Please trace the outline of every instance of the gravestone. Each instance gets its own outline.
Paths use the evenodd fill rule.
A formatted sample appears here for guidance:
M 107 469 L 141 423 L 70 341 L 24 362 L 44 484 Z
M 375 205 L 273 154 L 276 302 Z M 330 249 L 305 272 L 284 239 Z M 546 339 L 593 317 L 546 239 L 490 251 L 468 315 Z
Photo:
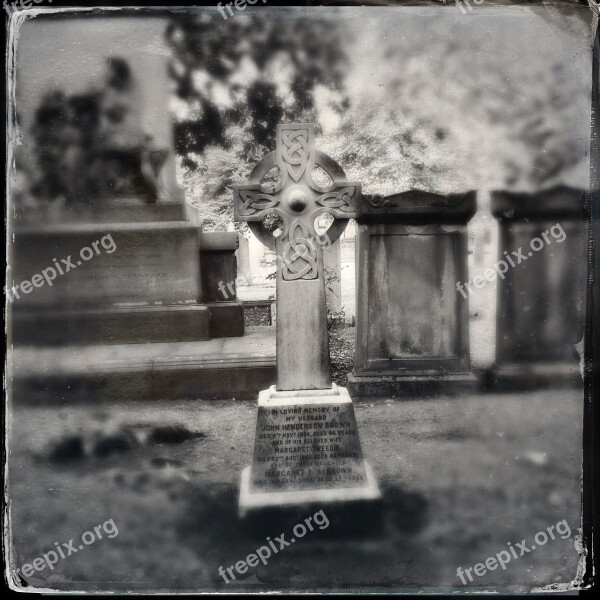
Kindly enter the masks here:
M 54 345 L 69 344 L 195 341 L 244 333 L 241 302 L 218 303 L 212 295 L 212 280 L 219 277 L 235 281 L 236 234 L 202 234 L 200 227 L 189 220 L 183 191 L 177 183 L 172 121 L 169 111 L 168 49 L 164 37 L 167 21 L 163 18 L 141 19 L 133 17 L 119 19 L 118 28 L 110 18 L 81 18 L 59 21 L 41 16 L 24 23 L 21 36 L 32 41 L 18 55 L 20 74 L 18 80 L 19 122 L 24 131 L 20 157 L 28 167 L 29 190 L 24 199 L 12 197 L 10 258 L 15 342 Z M 72 256 L 73 267 L 25 293 L 17 286 L 51 268 Z M 55 149 L 57 158 L 63 154 L 60 143 L 68 145 L 69 161 L 65 160 L 57 184 L 56 173 L 45 172 L 45 153 Z M 81 250 L 97 244 L 90 258 L 80 257 Z M 104 249 L 99 240 L 106 240 L 111 250 Z M 58 190 L 45 189 L 54 180 Z M 56 61 L 45 61 L 46 56 L 58 57 Z
M 560 186 L 533 194 L 498 191 L 492 194 L 492 212 L 498 221 L 500 229 L 498 259 L 508 265 L 504 277 L 498 279 L 497 306 L 496 362 L 487 373 L 487 384 L 498 389 L 525 389 L 563 384 L 583 385 L 579 365 L 585 326 L 587 260 L 587 225 L 584 190 Z M 513 258 L 514 268 L 509 264 L 508 257 Z
M 164 37 L 168 20 L 161 16 L 146 18 L 90 15 L 58 20 L 52 15 L 38 15 L 27 20 L 20 29 L 17 56 L 17 71 L 16 100 L 19 107 L 18 125 L 26 134 L 20 138 L 25 164 L 35 164 L 32 129 L 41 127 L 39 116 L 46 116 L 46 123 L 64 124 L 64 116 L 73 110 L 76 123 L 83 131 L 69 125 L 69 156 L 76 141 L 89 150 L 90 162 L 81 164 L 80 177 L 83 183 L 94 168 L 98 171 L 100 183 L 112 184 L 105 189 L 108 205 L 117 203 L 115 199 L 128 196 L 128 190 L 143 186 L 151 190 L 147 203 L 183 203 L 184 194 L 176 179 L 172 120 L 168 109 L 171 98 L 171 84 L 167 74 L 170 51 Z M 137 221 L 142 211 L 151 219 L 152 212 L 137 209 L 133 221 Z M 116 218 L 120 220 L 127 208 L 118 206 Z M 106 210 L 96 204 L 87 208 L 92 212 Z M 147 177 L 140 182 L 141 162 Z M 83 205 L 89 195 L 85 185 Z M 101 139 L 109 139 L 110 143 L 103 147 Z M 98 130 L 100 135 L 91 136 L 92 130 Z
M 236 257 L 240 236 L 235 230 L 225 232 L 203 232 L 201 237 L 200 252 L 202 301 L 209 307 L 211 317 L 210 330 L 210 337 L 233 337 L 243 335 L 244 331 L 244 319 L 242 303 L 237 299 L 236 281 L 238 272 L 238 262 Z
M 439 391 L 449 393 L 476 389 L 477 380 L 470 370 L 468 299 L 457 293 L 456 283 L 468 280 L 467 255 L 467 223 L 474 214 L 476 207 L 476 192 L 444 196 L 418 190 L 387 196 L 363 196 L 357 217 L 358 229 L 356 274 L 357 283 L 356 338 L 355 368 L 348 378 L 348 387 L 352 397 L 390 397 Z
M 254 234 L 275 253 L 277 266 L 277 385 L 259 393 L 257 425 L 252 465 L 243 470 L 240 491 L 240 512 L 243 516 L 251 509 L 317 502 L 377 499 L 379 491 L 369 467 L 363 459 L 352 402 L 346 390 L 331 383 L 326 313 L 323 248 L 338 240 L 350 218 L 355 217 L 361 184 L 345 181 L 344 171 L 331 158 L 315 149 L 314 128 L 311 124 L 284 124 L 277 127 L 276 149 L 261 160 L 250 174 L 250 184 L 234 186 L 234 207 L 236 220 L 247 222 Z M 329 187 L 321 187 L 311 178 L 315 164 L 324 169 L 334 181 Z M 269 213 L 279 216 L 283 224 L 276 238 L 261 223 Z M 318 235 L 315 229 L 315 219 L 327 212 L 335 219 L 324 235 Z M 264 176 L 276 166 L 282 177 L 274 189 L 261 186 Z

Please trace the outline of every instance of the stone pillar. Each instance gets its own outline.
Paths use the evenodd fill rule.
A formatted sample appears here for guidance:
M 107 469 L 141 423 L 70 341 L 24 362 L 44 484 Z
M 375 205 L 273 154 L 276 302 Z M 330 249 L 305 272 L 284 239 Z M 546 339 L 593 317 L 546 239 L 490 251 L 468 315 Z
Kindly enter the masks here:
M 243 282 L 244 280 L 248 286 L 252 284 L 252 272 L 250 262 L 249 242 L 247 238 L 240 234 L 238 237 L 238 249 L 236 253 L 237 257 L 238 277 L 243 277 Z
M 446 196 L 419 191 L 411 191 L 384 197 L 363 196 L 358 223 L 357 258 L 357 296 L 355 369 L 348 376 L 348 388 L 354 397 L 390 397 L 440 390 L 444 393 L 473 388 L 478 384 L 470 370 L 468 298 L 458 293 L 456 283 L 468 281 L 467 254 L 467 223 L 476 211 L 476 192 Z
M 585 191 L 561 186 L 534 194 L 512 193 L 501 191 L 492 193 L 492 212 L 499 223 L 499 242 L 498 265 L 502 260 L 506 266 L 504 277 L 498 279 L 496 362 L 486 375 L 486 384 L 502 389 L 524 389 L 570 383 L 582 385 L 579 363 L 585 326 L 587 258 L 587 225 L 585 207 Z

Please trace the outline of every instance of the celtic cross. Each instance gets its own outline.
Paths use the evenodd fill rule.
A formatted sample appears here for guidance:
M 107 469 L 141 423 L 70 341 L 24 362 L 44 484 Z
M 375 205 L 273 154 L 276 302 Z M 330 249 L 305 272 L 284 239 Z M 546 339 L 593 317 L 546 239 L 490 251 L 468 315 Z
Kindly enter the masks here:
M 345 174 L 339 165 L 330 157 L 315 149 L 313 124 L 282 124 L 277 127 L 276 150 L 266 155 L 255 167 L 249 176 L 250 184 L 234 186 L 234 208 L 236 221 L 245 221 L 257 237 L 277 255 L 277 390 L 324 389 L 331 387 L 323 267 L 323 249 L 334 243 L 343 232 L 349 219 L 356 217 L 357 201 L 360 195 L 360 183 L 345 181 Z M 276 236 L 264 227 L 263 220 L 270 213 L 280 217 L 282 224 L 280 233 Z M 314 221 L 325 212 L 335 219 L 324 235 L 317 234 Z M 332 185 L 324 187 L 313 181 L 313 170 L 315 166 L 322 168 L 332 179 Z M 281 177 L 274 189 L 262 185 L 263 178 L 274 167 L 278 167 Z

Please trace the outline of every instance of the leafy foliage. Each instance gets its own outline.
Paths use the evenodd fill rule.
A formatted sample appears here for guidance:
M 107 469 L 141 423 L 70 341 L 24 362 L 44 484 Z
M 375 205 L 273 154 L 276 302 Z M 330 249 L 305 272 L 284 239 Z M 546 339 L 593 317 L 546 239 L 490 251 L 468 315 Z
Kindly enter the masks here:
M 527 18 L 483 19 L 460 18 L 448 10 L 441 19 L 427 19 L 426 29 L 420 16 L 404 14 L 401 21 L 385 11 L 346 13 L 346 19 L 295 20 L 288 11 L 284 18 L 268 20 L 239 15 L 224 22 L 203 17 L 191 23 L 175 23 L 169 37 L 178 45 L 172 70 L 178 74 L 180 98 L 199 129 L 195 145 L 186 146 L 191 129 L 178 140 L 187 167 L 186 183 L 211 226 L 224 226 L 233 220 L 229 185 L 245 180 L 253 164 L 274 147 L 275 124 L 283 120 L 309 120 L 317 124 L 317 147 L 342 164 L 349 180 L 362 181 L 364 193 L 393 193 L 417 187 L 442 193 L 500 188 L 536 189 L 561 183 L 580 186 L 587 178 L 586 154 L 589 135 L 582 115 L 589 105 L 589 78 L 573 65 L 574 53 L 584 53 L 588 26 L 580 16 L 542 10 Z M 327 104 L 319 101 L 323 89 Z
M 226 229 L 234 219 L 230 193 L 231 184 L 245 180 L 255 163 L 275 145 L 276 124 L 287 121 L 310 121 L 318 124 L 319 119 L 316 108 L 316 94 L 323 89 L 328 89 L 331 109 L 340 113 L 348 103 L 343 91 L 343 75 L 346 59 L 338 25 L 332 20 L 306 20 L 273 14 L 268 18 L 250 14 L 236 15 L 235 19 L 224 20 L 218 15 L 201 14 L 195 18 L 174 19 L 167 29 L 167 39 L 175 53 L 170 65 L 170 73 L 176 85 L 175 93 L 179 101 L 175 131 L 176 150 L 181 159 L 182 176 L 185 187 L 192 192 L 191 202 L 201 211 L 205 229 Z
M 170 73 L 176 84 L 176 95 L 186 106 L 185 113 L 175 125 L 176 150 L 184 159 L 184 166 L 193 170 L 198 167 L 198 159 L 211 145 L 227 149 L 236 145 L 238 158 L 257 157 L 273 147 L 276 125 L 282 121 L 315 120 L 315 93 L 320 85 L 341 93 L 345 56 L 335 22 L 330 20 L 308 20 L 293 18 L 289 15 L 262 17 L 257 14 L 236 15 L 235 19 L 224 20 L 217 14 L 203 14 L 190 20 L 189 16 L 171 21 L 167 31 L 167 39 L 174 52 Z M 335 109 L 341 110 L 348 102 L 341 96 Z
M 398 21 L 374 16 L 357 39 L 354 54 L 357 73 L 349 72 L 352 105 L 335 130 L 319 142 L 322 150 L 332 155 L 343 165 L 350 179 L 361 180 L 367 193 L 392 193 L 414 188 L 445 192 L 498 187 L 533 188 L 554 185 L 572 176 L 572 181 L 585 181 L 587 136 L 582 110 L 589 106 L 589 86 L 585 85 L 586 78 L 573 66 L 574 51 L 584 52 L 587 24 L 579 17 L 552 18 L 552 11 L 541 11 L 528 19 L 482 20 L 477 27 L 469 18 L 451 24 L 449 19 L 427 19 L 427 29 L 404 22 L 402 35 L 398 35 Z

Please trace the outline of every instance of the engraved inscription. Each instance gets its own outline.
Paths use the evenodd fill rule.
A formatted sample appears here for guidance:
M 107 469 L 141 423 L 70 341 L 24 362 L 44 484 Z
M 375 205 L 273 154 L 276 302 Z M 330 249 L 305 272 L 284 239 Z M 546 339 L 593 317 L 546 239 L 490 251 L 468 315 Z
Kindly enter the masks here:
M 333 484 L 340 487 L 360 487 L 368 484 L 352 405 L 348 404 L 281 405 L 271 408 L 259 407 L 259 412 L 251 479 L 252 491 L 281 490 L 294 490 L 330 488 Z

